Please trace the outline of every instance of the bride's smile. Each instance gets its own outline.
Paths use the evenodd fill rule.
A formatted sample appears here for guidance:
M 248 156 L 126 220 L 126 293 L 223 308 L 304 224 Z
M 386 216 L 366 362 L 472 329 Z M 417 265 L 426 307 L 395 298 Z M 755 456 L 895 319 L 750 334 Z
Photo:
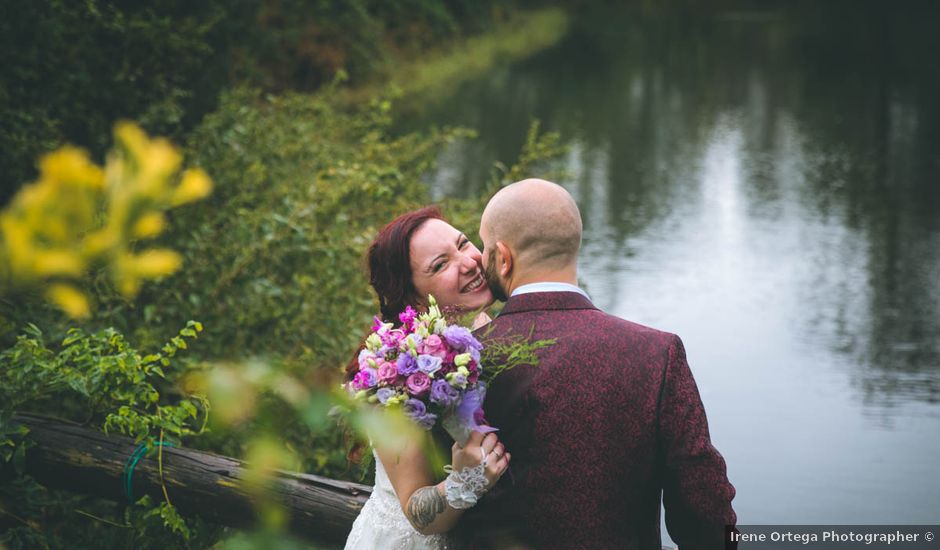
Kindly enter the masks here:
M 476 292 L 482 289 L 485 282 L 482 272 L 478 271 L 472 280 L 468 284 L 464 286 L 461 292 L 465 293 L 469 293 Z
M 482 270 L 482 259 L 481 252 L 465 235 L 449 224 L 440 219 L 429 219 L 414 232 L 410 244 L 410 260 L 415 288 L 419 297 L 433 294 L 439 303 L 471 310 L 480 309 L 489 305 L 494 300 L 492 294 L 485 282 Z

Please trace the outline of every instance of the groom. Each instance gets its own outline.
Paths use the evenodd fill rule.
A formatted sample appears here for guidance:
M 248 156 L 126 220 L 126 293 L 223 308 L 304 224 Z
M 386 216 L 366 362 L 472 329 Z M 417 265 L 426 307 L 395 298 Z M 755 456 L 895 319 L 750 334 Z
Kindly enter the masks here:
M 539 366 L 521 366 L 502 374 L 490 387 L 485 403 L 486 413 L 512 457 L 510 473 L 461 521 L 461 534 L 475 549 L 489 547 L 660 549 L 660 501 L 664 502 L 668 532 L 681 550 L 722 549 L 725 526 L 737 522 L 731 503 L 735 490 L 727 479 L 725 462 L 710 441 L 704 408 L 688 365 L 680 338 L 600 312 L 577 284 L 577 261 L 583 225 L 575 201 L 560 185 L 531 178 L 501 189 L 487 205 L 481 220 L 484 271 L 496 297 L 507 302 L 501 313 L 480 336 L 486 340 L 506 338 L 557 339 L 555 344 L 542 350 Z

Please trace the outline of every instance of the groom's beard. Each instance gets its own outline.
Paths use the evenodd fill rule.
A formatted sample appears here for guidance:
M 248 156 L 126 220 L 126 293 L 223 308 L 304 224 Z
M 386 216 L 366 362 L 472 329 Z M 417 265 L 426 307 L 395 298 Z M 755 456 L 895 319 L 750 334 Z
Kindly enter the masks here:
M 488 254 L 488 259 L 487 266 L 484 270 L 484 274 L 486 282 L 492 293 L 495 299 L 504 302 L 508 301 L 508 297 L 504 287 L 500 282 L 498 274 L 495 269 L 496 260 L 494 250 L 492 248 Z

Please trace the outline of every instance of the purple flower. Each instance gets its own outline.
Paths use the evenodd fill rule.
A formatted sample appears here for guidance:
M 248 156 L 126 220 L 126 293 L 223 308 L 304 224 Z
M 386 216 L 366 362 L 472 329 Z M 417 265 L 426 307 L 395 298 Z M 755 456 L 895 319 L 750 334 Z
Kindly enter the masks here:
M 381 331 L 385 324 L 379 316 L 375 315 L 373 319 L 373 324 L 371 328 L 372 332 L 377 332 Z
M 403 353 L 398 356 L 396 363 L 398 368 L 398 373 L 405 376 L 408 376 L 418 371 L 418 363 L 414 357 L 407 353 Z
M 415 310 L 409 305 L 405 309 L 402 313 L 399 314 L 399 319 L 402 323 L 403 327 L 407 330 L 411 330 L 413 328 L 413 324 L 414 320 L 418 315 L 417 311 Z
M 444 380 L 440 379 L 434 381 L 431 386 L 430 395 L 431 402 L 436 403 L 444 407 L 449 407 L 452 405 L 459 399 L 460 395 L 458 391 Z
M 378 378 L 376 370 L 371 368 L 363 368 L 355 376 L 353 380 L 353 384 L 356 389 L 368 389 L 376 386 L 378 382 Z
M 482 346 L 467 328 L 456 325 L 450 325 L 445 329 L 443 334 L 446 341 L 452 346 L 463 352 L 472 349 L 481 350 Z
M 426 393 L 430 387 L 431 381 L 429 377 L 424 373 L 419 371 L 409 376 L 406 380 L 406 386 L 410 394 L 417 396 Z
M 420 416 L 425 415 L 427 411 L 424 402 L 418 399 L 410 398 L 406 400 L 404 407 L 404 412 L 408 415 L 412 417 Z
M 397 329 L 380 332 L 379 335 L 384 345 L 383 348 L 386 347 L 389 349 L 397 349 L 400 342 L 404 337 L 404 333 L 398 329 Z
M 430 430 L 436 422 L 438 416 L 434 414 L 429 412 L 422 416 L 414 419 L 418 424 L 418 425 L 426 430 Z
M 386 404 L 387 400 L 394 395 L 395 395 L 395 391 L 390 388 L 384 387 L 378 389 L 376 393 L 376 397 L 381 404 Z
M 429 429 L 432 428 L 437 418 L 435 414 L 428 412 L 424 403 L 418 399 L 411 398 L 406 401 L 404 405 L 404 412 L 420 426 L 425 429 Z
M 419 370 L 432 377 L 442 366 L 442 360 L 441 358 L 429 355 L 419 355 L 417 359 L 417 365 Z

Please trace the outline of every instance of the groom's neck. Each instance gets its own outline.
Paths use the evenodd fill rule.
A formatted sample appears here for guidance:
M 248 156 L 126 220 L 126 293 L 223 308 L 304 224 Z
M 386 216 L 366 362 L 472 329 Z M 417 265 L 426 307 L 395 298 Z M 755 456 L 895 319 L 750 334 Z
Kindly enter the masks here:
M 576 266 L 572 266 L 564 269 L 553 269 L 529 270 L 518 274 L 514 277 L 508 290 L 510 295 L 515 289 L 527 284 L 546 282 L 558 282 L 571 284 L 577 286 L 577 271 Z

